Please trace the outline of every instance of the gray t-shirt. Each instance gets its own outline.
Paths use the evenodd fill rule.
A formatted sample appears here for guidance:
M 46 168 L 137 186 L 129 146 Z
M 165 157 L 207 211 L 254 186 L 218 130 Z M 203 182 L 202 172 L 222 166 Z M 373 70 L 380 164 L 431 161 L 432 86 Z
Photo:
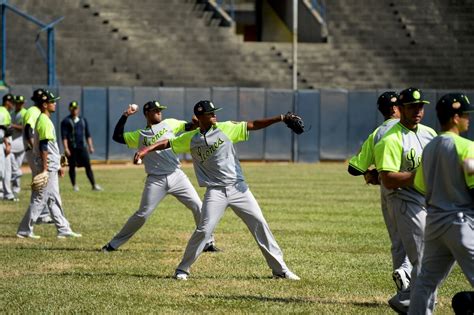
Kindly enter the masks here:
M 415 188 L 425 194 L 428 214 L 427 218 L 426 235 L 427 239 L 432 239 L 437 237 L 448 229 L 450 224 L 457 216 L 459 212 L 463 212 L 463 214 L 472 218 L 474 217 L 474 201 L 469 190 L 474 188 L 474 176 L 467 174 L 463 168 L 463 161 L 467 158 L 474 158 L 474 142 L 471 141 L 451 132 L 446 132 L 433 139 L 425 148 L 423 152 L 422 163 L 417 171 L 415 179 Z
M 161 140 L 172 139 L 179 133 L 184 131 L 186 123 L 187 122 L 169 118 L 164 120 L 159 123 L 146 128 L 137 130 L 132 132 L 124 132 L 124 138 L 126 143 L 129 148 L 139 149 L 153 144 Z M 152 151 L 143 158 L 143 162 L 145 166 L 145 170 L 147 174 L 160 176 L 170 174 L 180 167 L 180 162 L 178 157 L 170 148 L 162 151 Z
M 205 187 L 222 187 L 234 185 L 245 180 L 242 171 L 233 143 L 248 140 L 247 122 L 233 122 L 229 121 L 218 123 L 215 125 L 204 134 L 201 133 L 199 128 L 193 131 L 187 132 L 176 138 L 170 141 L 171 147 L 175 153 L 191 153 L 195 172 L 199 185 Z

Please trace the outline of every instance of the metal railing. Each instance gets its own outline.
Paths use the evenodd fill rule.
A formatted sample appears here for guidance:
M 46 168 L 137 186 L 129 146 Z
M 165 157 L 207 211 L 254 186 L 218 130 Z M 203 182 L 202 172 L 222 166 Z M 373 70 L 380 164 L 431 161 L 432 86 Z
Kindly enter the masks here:
M 219 8 L 223 8 L 230 16 L 232 20 L 235 24 L 235 5 L 234 0 L 217 0 L 216 3 Z
M 328 20 L 327 19 L 326 12 L 326 6 L 324 2 L 324 0 L 311 0 L 311 4 L 312 8 L 318 12 L 321 16 L 324 21 Z

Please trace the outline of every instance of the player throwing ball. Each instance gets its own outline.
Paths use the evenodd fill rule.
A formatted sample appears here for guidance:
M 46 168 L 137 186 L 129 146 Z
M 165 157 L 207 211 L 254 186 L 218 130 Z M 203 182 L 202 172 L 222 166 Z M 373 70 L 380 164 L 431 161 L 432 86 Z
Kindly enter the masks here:
M 158 142 L 154 145 L 142 148 L 135 155 L 135 161 L 153 155 L 155 150 L 166 150 L 170 148 L 176 153 L 191 153 L 197 179 L 200 186 L 207 187 L 203 202 L 202 217 L 200 222 L 188 243 L 182 260 L 176 270 L 174 277 L 179 280 L 187 280 L 191 266 L 197 259 L 205 247 L 206 241 L 211 235 L 228 205 L 245 222 L 256 241 L 275 277 L 293 280 L 301 280 L 298 276 L 289 270 L 284 261 L 282 252 L 274 238 L 259 206 L 244 180 L 240 164 L 234 148 L 234 143 L 248 140 L 249 132 L 265 128 L 273 124 L 290 119 L 291 113 L 270 118 L 245 122 L 217 122 L 216 113 L 221 108 L 216 108 L 212 102 L 205 100 L 197 103 L 194 107 L 194 113 L 197 117 L 199 122 L 199 128 L 183 134 L 176 138 Z
M 474 143 L 468 139 L 462 138 L 459 134 L 468 130 L 470 118 L 468 114 L 474 112 L 474 106 L 470 104 L 468 99 L 464 94 L 454 93 L 445 95 L 438 101 L 436 108 L 437 116 L 441 126 L 442 133 L 431 141 L 424 149 L 422 162 L 415 177 L 415 187 L 425 194 L 428 214 L 426 220 L 423 257 L 420 273 L 411 294 L 411 303 L 409 309 L 409 314 L 431 314 L 434 310 L 437 289 L 450 272 L 456 260 L 470 283 L 474 287 L 474 175 L 469 175 L 463 168 L 463 160 L 474 158 Z
M 116 250 L 133 236 L 143 225 L 164 197 L 169 194 L 175 197 L 188 208 L 192 211 L 196 226 L 200 220 L 202 203 L 196 191 L 186 175 L 180 168 L 181 165 L 178 156 L 169 148 L 163 151 L 157 151 L 147 155 L 143 160 L 147 177 L 139 208 L 128 220 L 123 227 L 113 238 L 110 242 L 103 246 L 102 251 L 107 252 Z M 193 129 L 193 123 L 169 118 L 162 120 L 162 110 L 167 109 L 157 101 L 149 101 L 143 107 L 143 111 L 147 124 L 146 128 L 130 132 L 124 132 L 124 127 L 128 117 L 136 113 L 139 107 L 135 105 L 129 105 L 117 123 L 114 132 L 113 138 L 116 142 L 125 144 L 130 148 L 141 149 L 160 140 L 173 139 L 178 133 Z M 205 250 L 211 252 L 219 251 L 214 244 L 213 236 L 209 234 L 205 241 Z

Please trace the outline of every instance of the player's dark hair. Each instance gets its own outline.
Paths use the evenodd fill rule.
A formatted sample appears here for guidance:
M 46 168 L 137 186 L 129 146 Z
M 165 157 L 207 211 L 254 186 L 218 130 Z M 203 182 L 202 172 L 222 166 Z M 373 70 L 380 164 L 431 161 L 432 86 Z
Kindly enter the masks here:
M 440 125 L 447 125 L 452 117 L 454 117 L 454 113 L 453 115 L 450 115 L 446 113 L 442 113 L 438 111 L 437 112 L 437 117 L 440 123 Z
M 381 106 L 378 108 L 381 114 L 386 118 L 391 117 L 393 115 L 394 111 L 393 106 L 396 106 L 394 105 L 392 106 Z

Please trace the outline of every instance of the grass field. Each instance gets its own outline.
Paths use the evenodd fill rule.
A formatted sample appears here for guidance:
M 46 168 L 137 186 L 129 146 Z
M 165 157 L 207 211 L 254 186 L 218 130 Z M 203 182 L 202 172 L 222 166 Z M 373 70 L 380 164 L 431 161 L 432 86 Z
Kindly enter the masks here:
M 229 209 L 215 231 L 217 245 L 225 251 L 218 253 L 204 253 L 193 266 L 188 282 L 178 282 L 171 277 L 193 228 L 192 213 L 170 196 L 165 199 L 141 230 L 117 252 L 105 254 L 98 251 L 121 227 L 138 206 L 145 176 L 142 167 L 114 168 L 95 168 L 97 182 L 105 188 L 104 192 L 91 192 L 82 168 L 77 175 L 81 192 L 73 192 L 67 177 L 61 180 L 62 197 L 67 216 L 74 230 L 83 234 L 84 238 L 60 240 L 56 238 L 56 229 L 50 225 L 36 226 L 35 233 L 43 237 L 39 240 L 16 239 L 15 232 L 28 204 L 30 175 L 24 176 L 22 198 L 18 204 L 0 202 L 0 313 L 152 313 L 265 313 L 372 314 L 392 313 L 386 302 L 396 290 L 391 278 L 391 263 L 388 238 L 380 211 L 378 189 L 363 184 L 363 179 L 349 176 L 343 163 L 299 164 L 274 163 L 268 164 L 243 164 L 247 182 L 260 204 L 290 268 L 303 279 L 298 282 L 271 279 L 271 271 L 243 222 Z M 451 314 L 450 301 L 455 292 L 471 288 L 457 266 L 439 292 L 438 314 Z M 196 184 L 192 167 L 185 165 L 184 170 Z M 199 188 L 201 196 L 205 190 Z

